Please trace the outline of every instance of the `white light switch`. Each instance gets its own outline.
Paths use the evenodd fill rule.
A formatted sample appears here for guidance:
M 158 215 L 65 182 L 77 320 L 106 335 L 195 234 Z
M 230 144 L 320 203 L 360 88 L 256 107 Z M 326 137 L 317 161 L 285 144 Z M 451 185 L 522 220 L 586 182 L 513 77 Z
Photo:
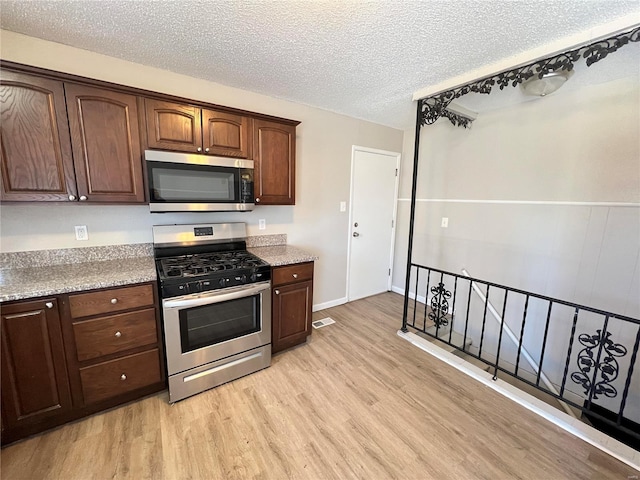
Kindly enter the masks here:
M 448 228 L 448 217 L 442 217 L 441 223 L 441 227 L 444 228 Z
M 266 220 L 264 219 L 259 219 L 259 230 L 265 230 L 266 228 Z
M 88 239 L 88 231 L 87 226 L 83 225 L 84 226 L 75 226 L 75 228 L 76 240 L 83 241 L 89 240 Z
M 346 212 L 346 201 L 341 201 L 340 204 L 340 212 Z

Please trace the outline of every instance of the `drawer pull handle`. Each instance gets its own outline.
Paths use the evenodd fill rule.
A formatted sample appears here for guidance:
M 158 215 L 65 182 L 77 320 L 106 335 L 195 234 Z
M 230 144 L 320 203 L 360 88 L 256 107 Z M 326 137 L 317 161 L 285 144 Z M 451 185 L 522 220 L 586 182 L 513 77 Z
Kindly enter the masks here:
M 278 295 L 280 294 L 280 291 L 279 290 L 275 290 L 275 294 Z
M 298 274 L 295 273 L 291 276 L 293 276 L 293 278 L 297 279 L 298 278 Z
M 120 331 L 118 331 L 115 333 L 115 337 L 120 338 L 122 335 Z
M 45 305 L 48 309 L 52 309 L 53 307 L 53 302 L 46 302 Z
M 112 298 L 110 302 L 112 303 L 110 304 L 115 304 L 113 305 L 117 304 L 118 301 L 117 298 Z
M 121 380 L 124 381 L 127 379 L 127 376 L 123 373 L 120 377 Z

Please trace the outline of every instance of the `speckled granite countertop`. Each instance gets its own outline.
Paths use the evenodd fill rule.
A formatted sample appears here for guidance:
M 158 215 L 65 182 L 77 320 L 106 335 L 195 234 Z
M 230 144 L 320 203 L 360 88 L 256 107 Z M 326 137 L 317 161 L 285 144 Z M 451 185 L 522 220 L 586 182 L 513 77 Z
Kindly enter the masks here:
M 144 257 L 113 259 L 109 260 L 69 264 L 7 269 L 0 270 L 0 302 L 33 298 L 70 292 L 103 288 L 146 282 L 156 280 L 156 272 L 153 257 L 143 256 Z
M 257 256 L 268 263 L 272 266 L 279 266 L 306 262 L 318 260 L 318 257 L 311 254 L 299 248 L 286 245 L 280 245 L 276 246 L 252 247 L 246 248 L 249 252 Z

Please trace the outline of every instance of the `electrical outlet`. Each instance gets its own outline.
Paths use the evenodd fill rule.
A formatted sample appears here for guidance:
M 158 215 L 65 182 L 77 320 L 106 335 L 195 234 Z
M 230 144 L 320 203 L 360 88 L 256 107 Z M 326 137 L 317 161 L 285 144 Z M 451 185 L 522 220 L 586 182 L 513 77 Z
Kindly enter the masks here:
M 88 230 L 86 225 L 81 225 L 83 226 L 75 226 L 75 230 L 76 240 L 83 241 L 89 240 L 88 239 Z
M 266 220 L 264 219 L 259 219 L 259 230 L 265 230 L 266 228 Z
M 346 212 L 346 201 L 341 201 L 340 204 L 340 212 Z
M 444 228 L 448 228 L 448 217 L 442 217 L 441 223 L 441 227 Z

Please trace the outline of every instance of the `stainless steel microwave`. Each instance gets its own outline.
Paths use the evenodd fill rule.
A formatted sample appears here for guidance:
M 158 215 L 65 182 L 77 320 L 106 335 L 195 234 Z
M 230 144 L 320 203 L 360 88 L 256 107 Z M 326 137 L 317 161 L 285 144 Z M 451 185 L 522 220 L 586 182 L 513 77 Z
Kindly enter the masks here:
M 230 211 L 251 211 L 254 207 L 254 192 L 253 188 L 254 164 L 252 160 L 237 159 L 202 155 L 150 150 L 145 150 L 148 183 L 150 212 L 161 212 Z

